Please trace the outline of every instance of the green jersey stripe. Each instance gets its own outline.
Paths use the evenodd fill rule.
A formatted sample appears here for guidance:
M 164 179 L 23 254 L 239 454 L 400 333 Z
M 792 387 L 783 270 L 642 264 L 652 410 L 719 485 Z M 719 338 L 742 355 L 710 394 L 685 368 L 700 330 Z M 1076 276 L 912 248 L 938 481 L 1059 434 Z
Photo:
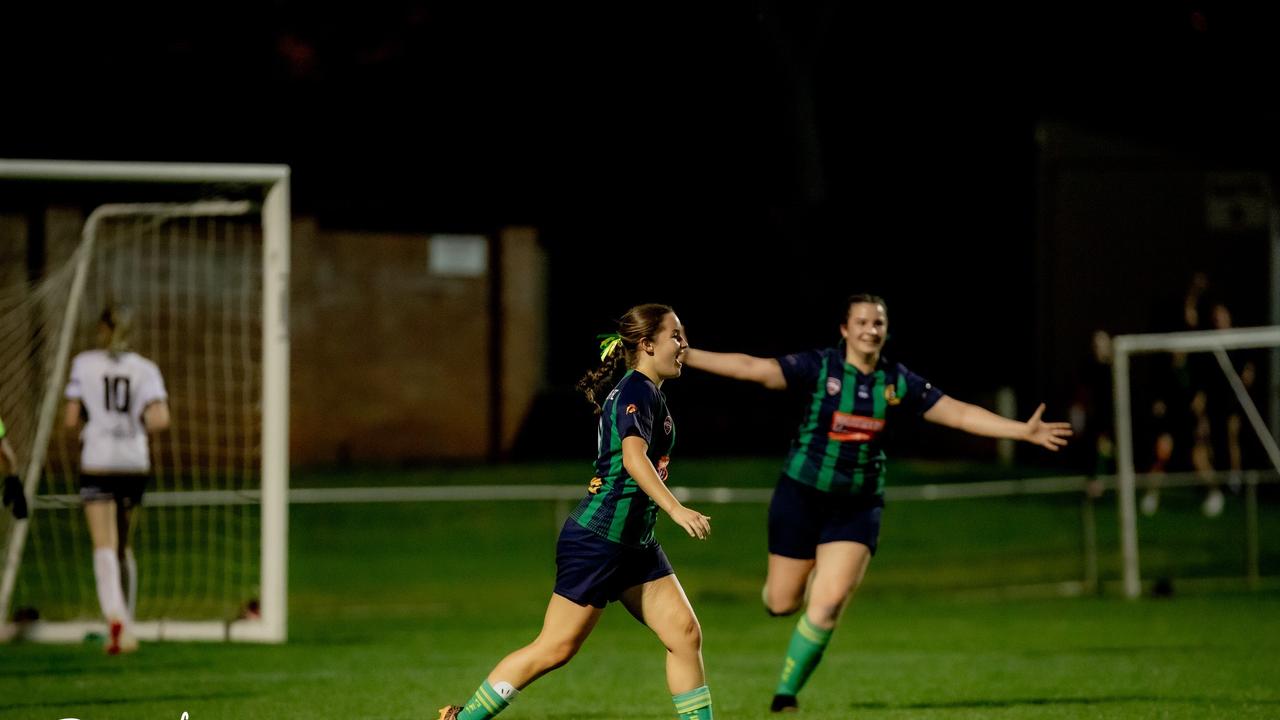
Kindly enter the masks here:
M 833 486 L 836 468 L 843 442 L 833 439 L 828 435 L 824 449 L 822 464 L 817 476 L 815 486 L 820 490 L 831 492 Z M 843 413 L 852 414 L 854 409 L 855 395 L 857 384 L 855 370 L 846 364 L 843 368 L 843 373 L 840 398 L 836 411 Z
M 822 393 L 828 376 L 828 368 L 824 362 L 817 381 L 818 390 L 814 394 L 811 406 L 793 450 L 793 454 L 787 470 L 789 476 L 795 478 L 805 477 L 803 470 L 819 421 L 823 399 Z

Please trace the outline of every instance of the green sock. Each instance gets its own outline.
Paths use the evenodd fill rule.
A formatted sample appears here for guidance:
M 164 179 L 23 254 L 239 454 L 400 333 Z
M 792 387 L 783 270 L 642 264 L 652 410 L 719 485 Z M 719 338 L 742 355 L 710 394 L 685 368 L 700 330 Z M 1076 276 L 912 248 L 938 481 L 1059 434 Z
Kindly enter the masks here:
M 488 720 L 494 717 L 509 705 L 508 701 L 501 697 L 486 680 L 477 690 L 470 700 L 465 704 L 464 709 L 458 716 L 458 720 Z
M 802 615 L 794 631 L 787 651 L 776 694 L 793 696 L 797 695 L 819 662 L 833 634 L 833 630 L 825 630 L 817 627 L 808 620 L 807 615 Z
M 713 720 L 711 697 L 707 686 L 704 685 L 688 692 L 673 696 L 673 702 L 675 706 L 678 718 L 682 720 Z

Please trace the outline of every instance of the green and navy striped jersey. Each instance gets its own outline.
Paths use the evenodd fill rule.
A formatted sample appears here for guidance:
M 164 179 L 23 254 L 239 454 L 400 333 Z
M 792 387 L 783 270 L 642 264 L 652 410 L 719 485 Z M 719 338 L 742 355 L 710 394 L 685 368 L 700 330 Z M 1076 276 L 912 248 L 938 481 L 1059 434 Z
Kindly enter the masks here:
M 788 388 L 811 393 L 804 417 L 783 469 L 788 477 L 826 492 L 883 496 L 885 478 L 883 433 L 889 420 L 907 413 L 922 415 L 943 396 L 942 392 L 901 364 L 888 363 L 882 356 L 874 372 L 868 375 L 846 362 L 843 346 L 787 355 L 778 359 Z
M 643 374 L 630 369 L 602 403 L 598 429 L 598 455 L 587 495 L 569 516 L 583 527 L 610 541 L 633 546 L 649 546 L 655 544 L 654 531 L 658 509 L 657 504 L 642 491 L 623 466 L 622 440 L 629 436 L 639 436 L 648 443 L 647 455 L 665 484 L 667 478 L 669 457 L 675 438 L 675 428 L 663 395 L 657 386 Z

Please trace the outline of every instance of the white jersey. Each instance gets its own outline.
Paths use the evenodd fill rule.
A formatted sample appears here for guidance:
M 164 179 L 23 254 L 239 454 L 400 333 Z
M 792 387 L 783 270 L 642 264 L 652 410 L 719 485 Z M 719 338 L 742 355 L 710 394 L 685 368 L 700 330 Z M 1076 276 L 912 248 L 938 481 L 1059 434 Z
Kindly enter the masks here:
M 118 353 L 114 357 L 105 350 L 91 350 L 79 354 L 74 358 L 65 395 L 68 400 L 79 400 L 83 405 L 88 418 L 81 433 L 81 472 L 105 474 L 147 473 L 150 469 L 148 437 L 142 418 L 144 408 L 155 402 L 168 400 L 162 376 L 155 363 L 133 352 Z

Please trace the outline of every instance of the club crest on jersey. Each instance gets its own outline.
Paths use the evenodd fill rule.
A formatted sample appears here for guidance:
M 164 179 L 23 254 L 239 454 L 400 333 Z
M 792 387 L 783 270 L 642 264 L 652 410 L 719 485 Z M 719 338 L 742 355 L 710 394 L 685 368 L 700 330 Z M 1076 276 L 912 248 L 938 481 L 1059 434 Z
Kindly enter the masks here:
M 895 386 L 891 385 L 887 385 L 883 394 L 888 405 L 892 406 L 896 406 L 900 404 L 902 400 L 896 394 Z
M 625 410 L 627 414 L 634 414 L 637 412 L 637 408 L 636 404 L 632 403 L 627 405 Z
M 593 495 L 598 493 L 604 483 L 600 477 L 594 477 L 589 481 L 588 492 Z
M 673 427 L 673 423 L 672 419 L 669 415 L 665 418 L 664 425 L 664 434 L 670 435 L 672 431 Z
M 829 396 L 834 396 L 840 393 L 842 386 L 842 382 L 840 378 L 830 377 L 826 381 L 826 391 Z

